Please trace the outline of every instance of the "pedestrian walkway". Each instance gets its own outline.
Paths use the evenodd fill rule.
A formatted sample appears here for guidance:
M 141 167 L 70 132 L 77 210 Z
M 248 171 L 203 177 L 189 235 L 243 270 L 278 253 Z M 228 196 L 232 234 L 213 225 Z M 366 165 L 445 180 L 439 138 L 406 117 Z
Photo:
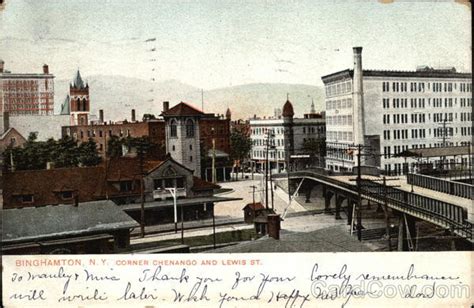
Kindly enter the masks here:
M 413 186 L 413 193 L 455 205 L 462 207 L 466 209 L 468 214 L 468 220 L 474 223 L 473 200 L 468 199 L 444 193 L 417 186 Z M 412 185 L 407 183 L 406 176 L 399 176 L 395 177 L 390 177 L 391 181 L 387 181 L 387 185 L 392 186 L 396 186 L 396 188 L 404 191 L 411 192 L 412 188 Z M 356 176 L 334 176 L 330 177 L 338 180 L 355 186 L 356 182 L 355 180 Z M 381 177 L 367 176 L 363 175 L 363 179 L 371 180 L 375 180 L 379 183 L 381 183 Z

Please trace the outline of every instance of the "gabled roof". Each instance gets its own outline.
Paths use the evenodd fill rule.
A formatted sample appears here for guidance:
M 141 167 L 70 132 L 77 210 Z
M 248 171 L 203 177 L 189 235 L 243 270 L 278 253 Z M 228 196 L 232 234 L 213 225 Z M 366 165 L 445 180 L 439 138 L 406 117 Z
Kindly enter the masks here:
M 15 128 L 11 127 L 8 129 L 4 132 L 4 133 L 0 135 L 0 140 L 4 140 L 6 138 L 12 133 L 16 133 L 24 139 L 25 142 L 26 140 Z
M 180 102 L 180 103 L 166 111 L 162 112 L 162 116 L 166 117 L 179 116 L 203 116 L 204 114 L 203 112 L 195 107 L 190 105 L 190 104 L 184 102 Z
M 141 171 L 140 161 L 138 157 L 120 157 L 109 160 L 107 169 L 108 171 L 107 177 L 108 181 L 113 181 L 130 180 L 137 179 L 140 177 L 142 170 Z M 144 160 L 143 165 L 143 173 L 147 174 L 151 172 L 160 166 L 164 161 L 150 160 Z
M 243 209 L 244 210 L 248 208 L 250 208 L 252 210 L 258 210 L 263 209 L 265 208 L 261 202 L 258 202 L 254 203 L 250 203 L 246 205 Z

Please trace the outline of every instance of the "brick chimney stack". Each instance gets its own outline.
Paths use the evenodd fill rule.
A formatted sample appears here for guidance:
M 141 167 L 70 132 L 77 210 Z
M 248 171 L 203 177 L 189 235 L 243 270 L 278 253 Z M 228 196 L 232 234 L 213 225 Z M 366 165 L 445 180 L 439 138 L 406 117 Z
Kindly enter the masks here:
M 132 109 L 131 112 L 131 122 L 135 122 L 136 120 L 136 114 L 135 109 Z
M 10 112 L 4 111 L 3 114 L 3 124 L 2 122 L 3 129 L 2 133 L 6 131 L 10 128 L 9 113 Z
M 169 101 L 164 101 L 163 104 L 163 112 L 167 112 L 169 109 Z
M 280 228 L 281 230 L 280 221 L 280 215 L 278 214 L 269 214 L 267 217 L 267 221 L 268 235 L 273 238 L 279 240 L 280 236 Z
M 101 108 L 99 111 L 99 123 L 102 124 L 104 123 L 104 112 Z
M 4 61 L 0 59 L 0 73 L 3 73 L 4 71 L 4 64 L 5 62 Z
M 45 74 L 49 74 L 49 68 L 47 64 L 44 64 L 43 67 L 43 73 Z

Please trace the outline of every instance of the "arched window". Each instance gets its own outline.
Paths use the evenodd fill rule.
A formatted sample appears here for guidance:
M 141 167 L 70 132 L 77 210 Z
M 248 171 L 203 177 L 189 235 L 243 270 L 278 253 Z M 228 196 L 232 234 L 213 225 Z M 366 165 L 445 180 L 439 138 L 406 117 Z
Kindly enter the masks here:
M 177 137 L 177 125 L 176 120 L 172 119 L 170 122 L 170 137 Z
M 189 118 L 186 122 L 186 137 L 194 137 L 194 121 L 190 119 Z
M 77 100 L 77 111 L 81 111 L 81 102 L 79 98 Z
M 87 111 L 87 102 L 85 98 L 83 100 L 83 107 L 82 111 Z

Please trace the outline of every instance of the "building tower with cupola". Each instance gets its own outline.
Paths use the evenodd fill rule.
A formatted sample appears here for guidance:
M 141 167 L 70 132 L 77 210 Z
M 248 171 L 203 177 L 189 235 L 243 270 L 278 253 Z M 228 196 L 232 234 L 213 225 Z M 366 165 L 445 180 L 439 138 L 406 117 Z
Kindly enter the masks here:
M 87 125 L 88 123 L 90 111 L 90 103 L 89 88 L 88 84 L 83 81 L 80 74 L 79 69 L 73 81 L 70 85 L 69 104 L 69 111 L 71 118 L 71 125 Z

